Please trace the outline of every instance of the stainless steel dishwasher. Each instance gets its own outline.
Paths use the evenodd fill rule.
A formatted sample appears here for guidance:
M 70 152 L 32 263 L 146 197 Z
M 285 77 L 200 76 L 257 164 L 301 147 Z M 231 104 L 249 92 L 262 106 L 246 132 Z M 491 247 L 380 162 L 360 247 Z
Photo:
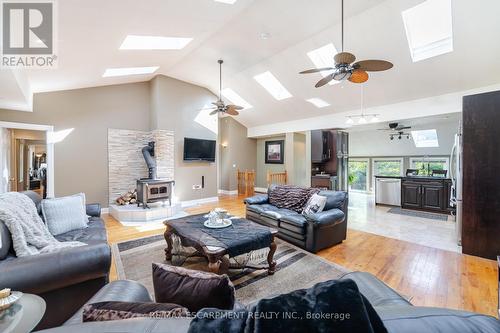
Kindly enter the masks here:
M 376 178 L 375 191 L 375 203 L 380 204 L 396 206 L 401 206 L 401 179 L 397 178 Z

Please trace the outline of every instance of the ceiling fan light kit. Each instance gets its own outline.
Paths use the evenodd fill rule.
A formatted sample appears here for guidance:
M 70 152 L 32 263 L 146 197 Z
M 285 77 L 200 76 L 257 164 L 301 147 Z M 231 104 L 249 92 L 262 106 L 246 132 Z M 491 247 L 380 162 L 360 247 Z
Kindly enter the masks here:
M 335 66 L 331 67 L 311 69 L 300 72 L 300 74 L 307 74 L 323 72 L 327 71 L 332 72 L 318 82 L 315 86 L 317 88 L 324 86 L 333 80 L 340 81 L 345 81 L 347 80 L 353 83 L 365 83 L 369 78 L 368 71 L 384 71 L 393 67 L 393 64 L 384 60 L 366 60 L 355 62 L 356 58 L 354 55 L 348 52 L 344 52 L 344 1 L 341 0 L 341 52 L 334 56 Z

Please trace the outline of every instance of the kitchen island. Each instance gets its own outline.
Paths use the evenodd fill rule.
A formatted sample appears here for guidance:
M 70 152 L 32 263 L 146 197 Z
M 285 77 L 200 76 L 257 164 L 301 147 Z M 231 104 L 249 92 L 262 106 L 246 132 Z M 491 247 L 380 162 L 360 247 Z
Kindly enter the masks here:
M 394 194 L 379 193 L 388 189 L 394 193 L 396 186 L 400 186 L 400 195 L 399 200 L 392 200 L 393 205 L 400 206 L 405 209 L 413 209 L 417 210 L 441 213 L 449 214 L 455 209 L 450 205 L 451 189 L 452 182 L 449 178 L 425 176 L 375 176 L 376 180 L 375 192 L 376 200 L 376 204 L 385 204 L 381 198 L 394 197 Z M 386 184 L 392 182 L 389 180 L 393 180 L 393 184 L 390 189 Z

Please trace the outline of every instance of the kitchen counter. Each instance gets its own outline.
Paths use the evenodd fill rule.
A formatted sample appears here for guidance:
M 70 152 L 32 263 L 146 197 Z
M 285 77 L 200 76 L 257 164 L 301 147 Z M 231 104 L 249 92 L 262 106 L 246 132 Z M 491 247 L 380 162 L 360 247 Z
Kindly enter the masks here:
M 449 178 L 440 177 L 424 176 L 375 176 L 375 178 L 382 178 L 401 179 L 406 179 L 425 180 L 452 180 Z

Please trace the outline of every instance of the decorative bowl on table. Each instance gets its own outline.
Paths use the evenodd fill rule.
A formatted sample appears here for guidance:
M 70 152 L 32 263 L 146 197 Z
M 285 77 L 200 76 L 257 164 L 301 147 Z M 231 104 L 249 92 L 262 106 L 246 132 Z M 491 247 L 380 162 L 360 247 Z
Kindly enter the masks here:
M 0 311 L 4 310 L 8 308 L 13 304 L 20 299 L 23 294 L 22 292 L 16 291 L 11 292 L 10 289 L 2 289 L 4 290 L 0 290 Z

